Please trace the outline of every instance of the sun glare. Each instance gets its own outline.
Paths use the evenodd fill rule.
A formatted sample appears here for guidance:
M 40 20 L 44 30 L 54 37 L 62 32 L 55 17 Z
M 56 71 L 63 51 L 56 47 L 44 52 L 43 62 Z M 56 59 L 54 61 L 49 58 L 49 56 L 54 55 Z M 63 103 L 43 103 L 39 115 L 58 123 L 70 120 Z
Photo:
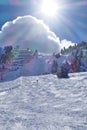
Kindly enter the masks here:
M 41 10 L 44 15 L 50 16 L 54 16 L 56 14 L 58 7 L 57 8 L 57 3 L 55 1 L 51 0 L 44 0 L 41 7 Z

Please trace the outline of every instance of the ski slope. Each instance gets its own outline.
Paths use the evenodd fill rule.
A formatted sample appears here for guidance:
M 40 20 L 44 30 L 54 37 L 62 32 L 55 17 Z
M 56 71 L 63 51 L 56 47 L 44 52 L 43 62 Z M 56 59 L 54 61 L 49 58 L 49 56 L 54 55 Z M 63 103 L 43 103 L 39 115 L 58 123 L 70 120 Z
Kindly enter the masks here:
M 70 74 L 70 78 L 68 79 L 58 79 L 56 75 L 52 75 L 32 76 L 20 77 L 14 80 L 9 80 L 5 82 L 1 82 L 0 85 L 0 130 L 87 130 L 87 73 L 85 72 L 81 73 L 76 73 Z

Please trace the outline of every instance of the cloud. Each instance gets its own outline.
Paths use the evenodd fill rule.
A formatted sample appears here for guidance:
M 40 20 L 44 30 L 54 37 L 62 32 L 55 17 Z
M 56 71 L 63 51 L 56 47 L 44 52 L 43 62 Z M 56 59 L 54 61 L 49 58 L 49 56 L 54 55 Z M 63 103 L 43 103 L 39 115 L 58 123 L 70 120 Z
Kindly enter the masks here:
M 71 42 L 73 41 L 68 41 L 66 39 L 62 40 L 61 41 L 61 46 L 60 44 L 62 50 L 65 46 L 66 50 L 69 46 L 74 46 L 76 43 Z
M 44 22 L 32 16 L 28 15 L 28 16 L 17 17 L 15 20 L 7 22 L 2 26 L 0 34 L 0 46 L 12 45 L 14 46 L 19 45 L 21 49 L 22 48 L 29 48 L 33 50 L 37 49 L 39 51 L 44 53 L 48 53 L 59 52 L 60 50 L 60 41 L 58 37 L 56 36 L 54 32 L 53 33 L 45 23 L 44 25 Z
M 61 49 L 65 47 L 66 48 L 68 48 L 70 45 L 73 46 L 76 44 L 70 41 L 68 41 L 65 39 L 60 41 L 59 38 L 60 37 L 57 37 L 55 33 L 50 30 L 49 28 L 43 21 L 36 18 L 32 16 L 28 15 L 26 16 L 18 17 L 12 21 L 6 22 L 2 27 L 0 33 L 0 46 L 12 45 L 14 46 L 19 45 L 21 49 L 22 48 L 30 48 L 32 50 L 36 50 L 36 48 L 39 52 L 48 53 L 58 53 L 60 50 Z

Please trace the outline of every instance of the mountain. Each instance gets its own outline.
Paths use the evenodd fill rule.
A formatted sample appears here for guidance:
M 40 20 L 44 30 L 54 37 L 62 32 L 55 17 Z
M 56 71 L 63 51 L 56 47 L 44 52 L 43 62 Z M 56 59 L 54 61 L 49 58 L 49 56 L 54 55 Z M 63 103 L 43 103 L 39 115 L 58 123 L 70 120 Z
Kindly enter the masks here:
M 67 49 L 65 49 L 60 53 L 54 54 L 56 53 L 51 54 L 41 53 L 37 51 L 39 50 L 30 50 L 29 48 L 25 49 L 20 49 L 19 46 L 16 46 L 15 48 L 12 46 L 7 46 L 3 48 L 1 48 L 0 53 L 1 51 L 0 58 L 0 66 L 1 70 L 0 71 L 0 75 L 1 79 L 4 79 L 4 81 L 11 80 L 13 80 L 21 76 L 30 76 L 41 75 L 54 73 L 63 66 L 66 68 L 69 73 L 76 72 L 82 72 L 87 71 L 87 47 L 86 43 L 80 45 L 76 45 Z M 2 70 L 3 66 L 5 68 Z

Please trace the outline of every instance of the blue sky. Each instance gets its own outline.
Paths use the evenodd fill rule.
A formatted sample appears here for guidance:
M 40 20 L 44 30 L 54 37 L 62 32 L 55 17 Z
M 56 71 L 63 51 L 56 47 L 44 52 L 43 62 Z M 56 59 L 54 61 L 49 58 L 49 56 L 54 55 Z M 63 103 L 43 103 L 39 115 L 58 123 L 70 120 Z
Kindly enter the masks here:
M 82 41 L 87 41 L 87 0 L 61 0 L 61 3 L 62 11 L 57 14 L 54 18 L 52 17 L 44 17 L 42 13 L 41 15 L 40 9 L 41 8 L 39 8 L 42 1 L 40 0 L 0 0 L 0 29 L 4 23 L 8 21 L 12 20 L 19 16 L 28 15 L 28 14 L 36 17 L 43 20 L 50 28 L 51 30 L 55 32 L 58 37 L 62 40 L 65 39 L 69 40 L 73 42 L 77 42 L 78 43 Z M 56 0 L 58 4 L 60 0 Z

